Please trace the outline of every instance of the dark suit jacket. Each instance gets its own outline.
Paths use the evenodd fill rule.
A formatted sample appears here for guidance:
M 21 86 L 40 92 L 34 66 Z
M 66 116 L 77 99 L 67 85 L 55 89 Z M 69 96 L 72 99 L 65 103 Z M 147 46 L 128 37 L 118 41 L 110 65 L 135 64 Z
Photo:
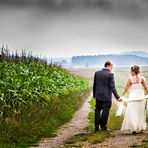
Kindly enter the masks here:
M 114 74 L 112 73 L 108 70 L 104 68 L 105 69 L 103 69 L 99 71 L 95 72 L 94 78 L 93 89 L 93 97 L 97 99 L 95 100 L 106 101 L 112 101 L 112 93 L 113 93 L 116 99 L 120 98 L 120 97 L 117 92 L 115 86 Z

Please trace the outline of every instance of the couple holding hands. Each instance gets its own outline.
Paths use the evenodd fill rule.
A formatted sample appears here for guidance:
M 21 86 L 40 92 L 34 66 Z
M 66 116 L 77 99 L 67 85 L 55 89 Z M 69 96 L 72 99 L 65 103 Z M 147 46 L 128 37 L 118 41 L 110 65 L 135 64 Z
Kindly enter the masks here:
M 125 101 L 125 97 L 129 89 L 130 89 L 130 93 L 129 94 L 127 107 L 124 115 L 124 119 L 122 124 L 121 131 L 129 131 L 133 133 L 133 134 L 137 134 L 137 132 L 145 130 L 147 128 L 146 121 L 146 112 L 145 110 L 147 94 L 148 94 L 148 88 L 146 80 L 140 73 L 140 67 L 137 65 L 132 66 L 130 72 L 130 76 L 128 80 L 124 91 L 121 98 L 116 91 L 115 84 L 114 75 L 112 72 L 113 66 L 112 62 L 108 61 L 104 63 L 104 67 L 103 69 L 96 72 L 95 71 L 93 86 L 93 97 L 94 97 L 96 101 L 95 112 L 95 130 L 96 132 L 100 130 L 106 131 L 110 130 L 107 127 L 107 123 L 110 109 L 112 104 L 112 93 L 118 101 L 118 102 L 122 103 Z

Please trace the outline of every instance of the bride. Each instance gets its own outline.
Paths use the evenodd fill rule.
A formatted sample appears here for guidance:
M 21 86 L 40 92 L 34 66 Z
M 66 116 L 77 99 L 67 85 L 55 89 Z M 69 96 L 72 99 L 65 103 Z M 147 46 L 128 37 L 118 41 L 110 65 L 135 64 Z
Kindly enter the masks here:
M 147 83 L 144 77 L 140 75 L 140 67 L 136 65 L 132 67 L 131 68 L 131 75 L 127 82 L 126 87 L 122 95 L 125 96 L 130 88 L 129 99 L 129 101 L 126 110 L 122 126 L 121 131 L 130 131 L 134 134 L 135 134 L 139 131 L 141 131 L 146 129 L 146 113 L 145 111 L 146 99 L 141 99 L 141 100 L 138 98 L 144 98 L 146 92 L 147 95 L 148 93 L 148 88 Z

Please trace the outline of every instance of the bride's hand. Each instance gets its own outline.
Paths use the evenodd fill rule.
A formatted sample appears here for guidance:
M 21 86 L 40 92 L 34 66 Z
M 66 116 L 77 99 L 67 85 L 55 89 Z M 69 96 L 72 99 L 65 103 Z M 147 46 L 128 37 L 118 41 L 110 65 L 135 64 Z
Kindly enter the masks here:
M 120 102 L 124 101 L 120 98 L 117 100 Z

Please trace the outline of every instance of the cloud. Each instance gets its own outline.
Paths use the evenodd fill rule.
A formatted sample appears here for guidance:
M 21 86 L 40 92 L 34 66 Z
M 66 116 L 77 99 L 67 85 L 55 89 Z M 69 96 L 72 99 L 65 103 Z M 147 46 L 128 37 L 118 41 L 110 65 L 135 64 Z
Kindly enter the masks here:
M 30 50 L 37 54 L 41 53 L 47 55 L 48 57 L 53 56 L 63 56 L 68 55 L 70 56 L 79 54 L 98 54 L 103 53 L 118 52 L 126 50 L 137 50 L 141 49 L 146 51 L 148 48 L 147 40 L 148 36 L 148 32 L 147 28 L 148 24 L 148 12 L 147 10 L 148 6 L 148 2 L 144 0 L 47 0 L 5 0 L 5 2 L 1 0 L 0 3 L 4 2 L 3 3 L 4 8 L 0 8 L 0 16 L 1 20 L 0 27 L 0 46 L 4 43 L 8 43 L 8 46 L 12 49 L 23 49 Z
M 109 13 L 113 13 L 114 15 L 118 15 L 117 14 L 122 16 L 134 18 L 138 18 L 147 16 L 148 12 L 148 1 L 146 0 L 0 0 L 0 5 L 19 7 L 27 7 L 25 6 L 37 7 L 43 10 L 48 11 L 62 11 L 66 10 L 70 11 L 78 8 L 83 9 L 87 8 L 88 9 L 96 9 L 104 11 Z

